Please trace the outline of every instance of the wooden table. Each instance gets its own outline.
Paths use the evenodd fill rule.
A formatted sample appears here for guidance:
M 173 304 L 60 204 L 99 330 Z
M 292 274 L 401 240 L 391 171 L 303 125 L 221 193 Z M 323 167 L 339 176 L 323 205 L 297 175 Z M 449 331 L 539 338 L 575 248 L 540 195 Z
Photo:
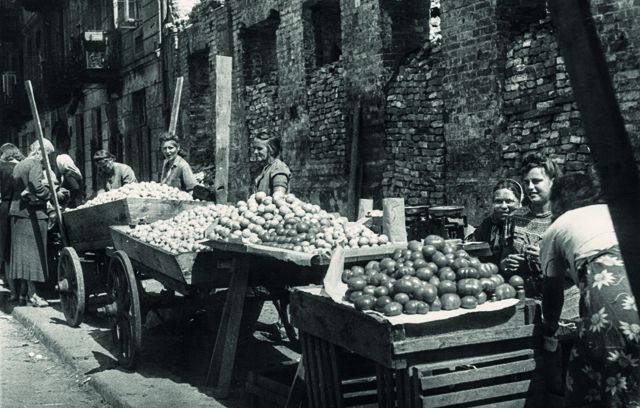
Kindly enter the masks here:
M 539 308 L 532 300 L 526 300 L 513 307 L 495 312 L 477 312 L 450 319 L 422 324 L 393 325 L 380 317 L 359 312 L 347 305 L 337 304 L 314 289 L 294 290 L 291 299 L 291 312 L 294 325 L 298 327 L 301 339 L 308 397 L 311 407 L 344 407 L 344 397 L 341 392 L 341 354 L 348 352 L 354 353 L 375 364 L 377 383 L 377 404 L 382 407 L 427 407 L 477 403 L 481 406 L 494 406 L 493 400 L 501 398 L 505 406 L 516 407 L 532 403 L 537 396 L 544 397 L 544 383 L 540 368 L 541 335 L 535 322 L 539 321 Z

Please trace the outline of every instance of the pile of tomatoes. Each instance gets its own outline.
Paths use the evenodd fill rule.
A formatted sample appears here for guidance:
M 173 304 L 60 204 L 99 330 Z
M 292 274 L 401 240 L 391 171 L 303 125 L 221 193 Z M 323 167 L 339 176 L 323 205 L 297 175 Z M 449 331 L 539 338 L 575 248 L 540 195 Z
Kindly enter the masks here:
M 101 193 L 94 198 L 81 205 L 77 209 L 85 208 L 126 198 L 147 198 L 171 200 L 192 201 L 194 200 L 190 193 L 182 191 L 178 188 L 155 182 L 140 182 L 138 183 L 131 183 L 116 189 Z
M 473 309 L 489 300 L 502 300 L 516 297 L 516 288 L 523 285 L 522 278 L 514 274 L 507 284 L 498 272 L 498 267 L 491 263 L 482 263 L 478 258 L 472 257 L 464 250 L 457 250 L 448 244 L 441 236 L 429 235 L 423 242 L 411 241 L 406 249 L 397 249 L 392 256 L 378 261 L 371 261 L 364 266 L 353 266 L 342 273 L 342 281 L 349 286 L 344 299 L 353 303 L 357 310 L 374 310 L 389 316 L 404 314 L 425 314 L 431 311 L 464 309 Z

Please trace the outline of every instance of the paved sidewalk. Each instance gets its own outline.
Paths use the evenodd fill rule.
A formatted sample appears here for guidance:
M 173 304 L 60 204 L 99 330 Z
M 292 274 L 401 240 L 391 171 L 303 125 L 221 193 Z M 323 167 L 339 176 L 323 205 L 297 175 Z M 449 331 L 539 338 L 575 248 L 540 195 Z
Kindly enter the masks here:
M 202 386 L 212 345 L 211 328 L 196 327 L 196 335 L 179 335 L 168 333 L 160 327 L 144 331 L 142 360 L 135 372 L 127 372 L 119 368 L 116 359 L 109 350 L 112 346 L 110 332 L 104 320 L 88 316 L 87 321 L 76 328 L 69 327 L 55 304 L 51 307 L 43 308 L 2 306 L 8 295 L 0 292 L 0 306 L 33 333 L 43 344 L 76 370 L 107 402 L 115 407 L 141 408 L 146 407 L 228 407 L 232 408 L 249 406 L 249 398 L 246 394 L 243 380 L 248 370 L 253 368 L 257 359 L 267 364 L 293 359 L 297 355 L 284 347 L 272 344 L 267 349 L 253 338 L 245 345 L 238 345 L 241 356 L 235 364 L 241 380 L 236 380 L 230 398 L 218 402 L 212 395 L 212 389 Z

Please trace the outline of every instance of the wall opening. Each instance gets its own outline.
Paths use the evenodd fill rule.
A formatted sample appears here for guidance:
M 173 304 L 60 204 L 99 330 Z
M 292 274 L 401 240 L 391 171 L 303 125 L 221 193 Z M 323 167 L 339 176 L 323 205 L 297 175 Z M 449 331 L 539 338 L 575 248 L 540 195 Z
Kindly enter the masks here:
M 197 52 L 191 54 L 188 58 L 189 92 L 190 96 L 187 108 L 189 114 L 188 129 L 185 129 L 189 135 L 190 144 L 188 148 L 190 161 L 196 169 L 211 163 L 211 159 L 214 155 L 214 150 L 215 138 L 212 138 L 214 122 L 210 89 L 209 48 L 206 48 Z
M 277 56 L 277 39 L 276 34 L 280 19 L 279 13 L 272 10 L 268 18 L 261 22 L 250 27 L 246 28 L 240 30 L 240 38 L 243 50 L 243 58 L 244 76 L 246 84 L 253 84 L 262 83 L 277 84 L 278 63 Z
M 381 3 L 381 17 L 384 58 L 385 65 L 393 67 L 407 54 L 417 51 L 423 47 L 425 43 L 429 41 L 429 30 L 431 13 L 429 0 L 383 0 Z
M 305 49 L 305 64 L 308 71 L 338 61 L 341 55 L 342 50 L 341 13 L 339 0 L 321 0 L 306 2 L 303 8 L 304 41 Z

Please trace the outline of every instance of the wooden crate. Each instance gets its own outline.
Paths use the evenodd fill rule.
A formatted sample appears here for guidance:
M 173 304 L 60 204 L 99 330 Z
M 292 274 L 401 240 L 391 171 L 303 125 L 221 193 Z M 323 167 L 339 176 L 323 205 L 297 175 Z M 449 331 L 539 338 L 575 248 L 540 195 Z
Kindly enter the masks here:
M 111 236 L 109 230 L 109 226 L 128 225 L 137 224 L 141 222 L 150 223 L 157 220 L 170 218 L 187 209 L 206 204 L 205 202 L 191 201 L 167 200 L 143 198 L 126 198 L 119 200 L 81 209 L 71 210 L 63 213 L 63 219 L 70 245 L 78 251 L 102 250 L 106 247 L 112 245 Z
M 302 341 L 310 405 L 314 407 L 344 407 L 344 399 L 340 392 L 340 363 L 337 350 L 343 349 L 357 354 L 375 364 L 378 405 L 383 407 L 480 406 L 509 406 L 514 407 L 539 406 L 539 398 L 545 399 L 545 385 L 540 362 L 541 338 L 539 327 L 534 323 L 539 321 L 539 307 L 531 300 L 524 301 L 513 307 L 496 312 L 480 312 L 440 321 L 416 325 L 392 325 L 386 320 L 359 312 L 349 306 L 337 304 L 328 298 L 298 289 L 292 295 L 291 311 L 293 323 L 299 328 Z

